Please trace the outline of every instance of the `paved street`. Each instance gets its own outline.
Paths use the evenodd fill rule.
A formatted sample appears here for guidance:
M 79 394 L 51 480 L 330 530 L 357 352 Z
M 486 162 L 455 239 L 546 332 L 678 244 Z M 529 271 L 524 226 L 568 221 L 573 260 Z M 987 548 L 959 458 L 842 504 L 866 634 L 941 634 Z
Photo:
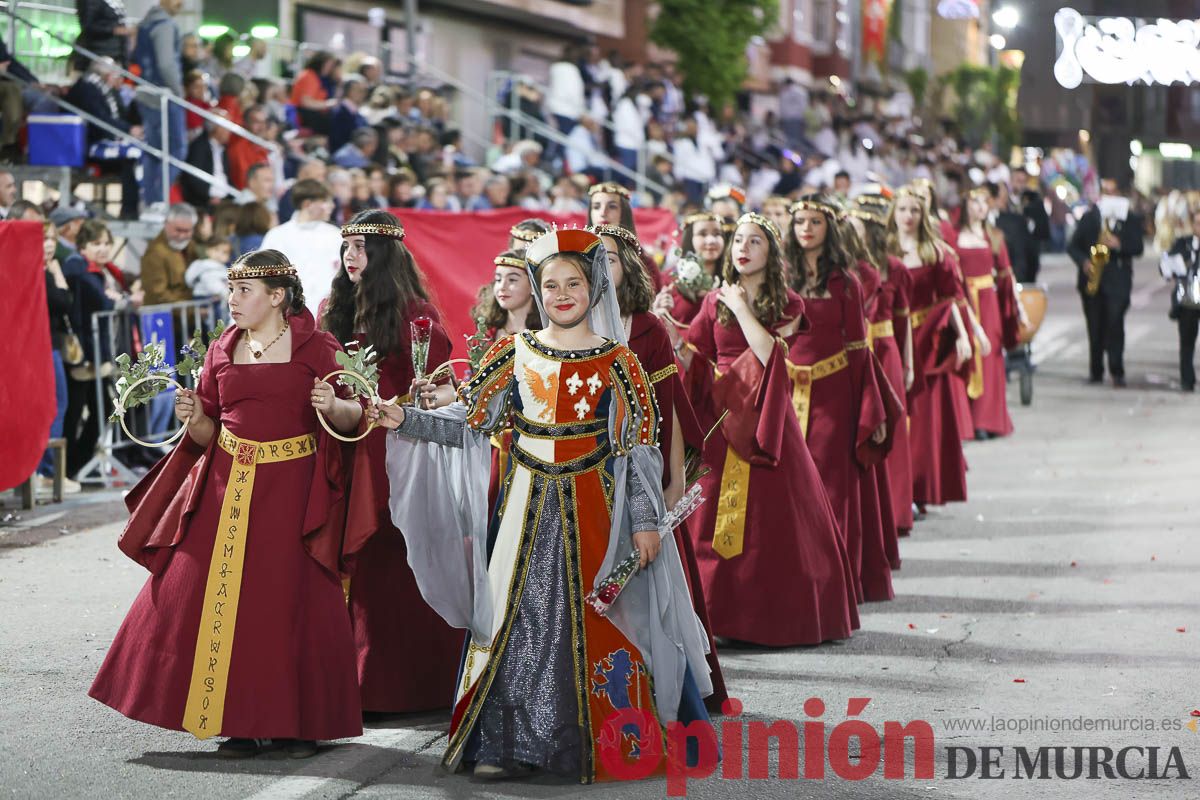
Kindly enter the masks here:
M 726 677 L 750 720 L 806 719 L 802 706 L 810 696 L 824 700 L 826 734 L 844 720 L 848 698 L 871 698 L 860 718 L 882 731 L 885 721 L 928 720 L 936 738 L 934 779 L 913 780 L 911 751 L 904 781 L 883 779 L 883 766 L 862 782 L 846 781 L 827 768 L 825 780 L 696 780 L 689 784 L 690 797 L 962 798 L 1200 797 L 1200 732 L 1197 727 L 1200 620 L 1200 501 L 1195 482 L 1200 470 L 1200 399 L 1177 392 L 1175 328 L 1166 318 L 1166 290 L 1150 260 L 1142 261 L 1128 328 L 1129 389 L 1085 386 L 1086 344 L 1072 270 L 1060 256 L 1042 270 L 1051 290 L 1051 312 L 1035 348 L 1041 359 L 1032 406 L 1020 407 L 1014 381 L 1009 394 L 1017 434 L 1008 440 L 968 444 L 971 502 L 934 511 L 903 544 L 894 602 L 863 607 L 863 629 L 847 642 L 806 649 L 721 651 Z M 434 771 L 444 744 L 445 716 L 402 717 L 371 724 L 364 738 L 333 746 L 306 762 L 267 757 L 233 764 L 213 757 L 213 744 L 131 722 L 86 697 L 86 691 L 124 613 L 147 574 L 115 549 L 123 511 L 115 494 L 90 496 L 64 510 L 51 505 L 0 528 L 0 793 L 16 798 L 157 797 L 275 800 L 296 798 L 539 797 L 649 798 L 666 796 L 665 780 L 587 788 L 533 783 L 484 784 Z M 1157 747 L 1160 773 L 1175 746 L 1192 780 L 1012 780 L 1016 747 L 1075 747 Z M 1002 746 L 1003 780 L 946 779 L 948 747 Z M 972 728 L 972 722 L 989 725 L 1085 723 L 1093 730 L 1023 732 Z M 1149 756 L 1134 754 L 1129 770 L 1145 768 Z M 738 751 L 726 744 L 726 762 Z

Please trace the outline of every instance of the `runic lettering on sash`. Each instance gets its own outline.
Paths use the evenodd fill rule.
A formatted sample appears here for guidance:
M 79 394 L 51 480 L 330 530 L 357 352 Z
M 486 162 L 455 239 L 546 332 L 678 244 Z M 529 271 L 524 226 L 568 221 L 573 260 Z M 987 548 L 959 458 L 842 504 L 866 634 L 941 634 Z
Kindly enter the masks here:
M 743 552 L 746 520 L 746 506 L 749 484 L 750 464 L 739 456 L 732 446 L 728 446 L 726 454 L 719 493 L 712 549 L 723 558 L 728 559 L 738 556 Z
M 224 493 L 207 579 L 188 695 L 181 727 L 201 739 L 219 735 L 222 728 L 233 644 L 235 639 L 238 608 L 256 471 L 259 466 L 314 454 L 316 441 L 311 434 L 287 440 L 262 443 L 238 439 L 223 428 L 217 440 L 221 449 L 233 456 L 234 465 Z
M 844 350 L 810 365 L 796 365 L 789 361 L 785 361 L 789 376 L 793 382 L 793 390 L 792 403 L 803 434 L 806 438 L 811 408 L 811 395 L 814 383 L 847 368 L 849 364 L 848 356 Z

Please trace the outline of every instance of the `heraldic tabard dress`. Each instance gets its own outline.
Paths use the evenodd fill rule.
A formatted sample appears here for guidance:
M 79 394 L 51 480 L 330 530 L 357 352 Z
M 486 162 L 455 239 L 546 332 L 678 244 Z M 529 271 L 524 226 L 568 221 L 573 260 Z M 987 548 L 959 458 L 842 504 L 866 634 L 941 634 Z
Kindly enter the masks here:
M 463 394 L 467 407 L 465 424 L 487 435 L 512 424 L 512 447 L 488 533 L 488 580 L 495 609 L 491 644 L 470 643 L 457 690 L 445 765 L 523 763 L 584 781 L 612 779 L 601 758 L 604 721 L 622 708 L 644 709 L 658 720 L 650 672 L 642 652 L 612 623 L 584 601 L 609 547 L 614 497 L 625 494 L 633 531 L 658 530 L 658 513 L 634 468 L 628 469 L 625 491 L 614 485 L 614 458 L 640 446 L 656 447 L 659 415 L 650 382 L 630 349 L 613 341 L 585 351 L 552 350 L 528 331 L 497 341 Z M 398 435 L 452 446 L 463 441 L 462 422 L 408 409 Z M 628 757 L 638 744 L 628 727 L 618 741 L 621 754 Z M 644 734 L 662 737 L 661 724 Z

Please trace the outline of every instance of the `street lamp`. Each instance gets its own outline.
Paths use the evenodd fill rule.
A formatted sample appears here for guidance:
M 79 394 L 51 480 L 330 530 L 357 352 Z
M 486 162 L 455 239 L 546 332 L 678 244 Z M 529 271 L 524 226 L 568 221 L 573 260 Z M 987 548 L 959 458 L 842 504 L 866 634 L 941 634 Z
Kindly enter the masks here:
M 1016 27 L 1020 22 L 1020 13 L 1018 9 L 1012 6 L 1005 6 L 996 10 L 992 17 L 994 23 L 999 27 L 1003 29 L 1010 30 Z
M 1004 36 L 998 34 L 994 34 L 989 37 L 989 41 L 992 47 L 997 51 L 1004 50 L 1007 45 L 1007 41 Z

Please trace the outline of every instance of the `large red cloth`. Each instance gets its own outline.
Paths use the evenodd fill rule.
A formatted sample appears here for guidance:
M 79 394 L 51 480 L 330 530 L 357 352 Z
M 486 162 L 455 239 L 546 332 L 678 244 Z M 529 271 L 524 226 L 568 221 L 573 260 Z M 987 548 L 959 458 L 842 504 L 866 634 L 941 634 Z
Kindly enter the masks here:
M 772 646 L 791 646 L 847 638 L 859 624 L 852 566 L 816 466 L 804 440 L 791 402 L 792 390 L 782 347 L 775 347 L 765 367 L 757 360 L 736 320 L 727 325 L 718 322 L 716 293 L 710 293 L 689 329 L 687 340 L 696 351 L 690 372 L 699 372 L 706 361 L 722 373 L 713 392 L 692 397 L 703 427 L 711 427 L 724 409 L 731 413 L 705 447 L 705 463 L 712 471 L 701 481 L 706 501 L 693 517 L 696 552 L 714 635 Z M 749 462 L 749 485 L 745 490 L 745 529 L 742 553 L 726 559 L 713 548 L 717 509 L 729 446 Z M 793 292 L 783 325 L 803 312 L 803 301 Z
M 389 506 L 389 481 L 386 468 L 386 429 L 376 428 L 357 447 L 368 455 L 369 477 L 356 474 L 354 480 L 369 479 L 375 500 L 374 514 L 370 516 L 371 535 L 354 559 L 349 595 L 351 621 L 357 653 L 357 663 L 363 710 L 382 712 L 409 712 L 451 708 L 465 633 L 448 625 L 423 599 L 407 559 L 407 550 L 402 533 L 392 524 Z M 399 351 L 385 356 L 379 361 L 380 395 L 384 398 L 407 395 L 414 376 L 408 321 L 422 315 L 435 319 L 428 355 L 429 371 L 448 359 L 451 341 L 440 324 L 438 312 L 429 304 L 419 300 L 402 315 Z
M 252 738 L 333 739 L 361 735 L 361 719 L 350 626 L 340 579 L 343 507 L 340 449 L 327 437 L 319 437 L 316 455 L 257 466 L 254 482 L 221 735 Z M 189 689 L 205 591 L 225 492 L 233 477 L 233 457 L 213 439 L 203 457 L 188 470 L 185 484 L 166 485 L 200 449 L 187 441 L 131 494 L 134 513 L 121 541 L 122 550 L 155 571 L 131 607 L 90 690 L 90 695 L 133 719 L 180 731 Z M 206 414 L 240 438 L 269 442 L 322 431 L 308 399 L 314 379 L 335 369 L 336 340 L 316 330 L 308 311 L 291 317 L 292 361 L 269 364 L 233 364 L 232 353 L 240 332 L 232 328 L 210 349 L 197 393 Z M 182 499 L 169 505 L 160 525 L 153 526 L 151 515 L 173 493 Z
M 1005 362 L 1003 345 L 1004 327 L 997 285 L 992 287 L 981 288 L 975 293 L 967 292 L 978 321 L 991 345 L 990 354 L 975 353 L 976 369 L 981 375 L 972 377 L 982 380 L 982 396 L 969 400 L 973 426 L 972 430 L 982 430 L 997 436 L 1006 436 L 1012 433 L 1013 427 L 1007 408 Z M 1007 253 L 995 254 L 990 247 L 966 248 L 960 245 L 957 249 L 964 276 L 967 281 L 978 278 L 995 277 L 995 273 L 1007 269 Z M 1011 293 L 1011 279 L 1006 286 Z
M 533 217 L 563 226 L 582 226 L 586 224 L 585 214 L 566 215 L 532 211 L 517 208 L 464 213 L 406 209 L 390 209 L 402 222 L 406 230 L 405 243 L 423 272 L 434 302 L 442 312 L 443 321 L 456 354 L 464 353 L 464 336 L 476 332 L 469 310 L 477 302 L 478 288 L 491 282 L 494 272 L 493 258 L 508 247 L 510 228 L 521 221 Z M 639 238 L 644 242 L 654 242 L 674 232 L 678 224 L 670 212 L 662 209 L 634 209 L 634 218 Z
M 889 561 L 884 554 L 884 533 L 877 506 L 865 515 L 861 483 L 867 478 L 865 468 L 874 462 L 870 438 L 886 418 L 871 354 L 866 345 L 866 331 L 862 289 L 858 280 L 839 271 L 829 276 L 826 298 L 805 298 L 805 313 L 811 328 L 789 340 L 788 360 L 796 366 L 810 366 L 845 352 L 848 366 L 822 378 L 811 380 L 806 442 L 819 471 L 854 568 L 856 596 L 866 600 L 885 600 L 893 597 Z M 868 456 L 867 461 L 860 461 L 860 455 Z
M 5 321 L 6 335 L 0 338 L 0 363 L 5 364 L 5 373 L 0 383 L 0 450 L 0 492 L 19 485 L 33 473 L 45 450 L 56 410 L 55 389 L 46 295 L 41 225 L 35 221 L 0 222 L 0 251 L 5 254 L 3 271 L 4 290 L 0 292 L 0 317 Z

